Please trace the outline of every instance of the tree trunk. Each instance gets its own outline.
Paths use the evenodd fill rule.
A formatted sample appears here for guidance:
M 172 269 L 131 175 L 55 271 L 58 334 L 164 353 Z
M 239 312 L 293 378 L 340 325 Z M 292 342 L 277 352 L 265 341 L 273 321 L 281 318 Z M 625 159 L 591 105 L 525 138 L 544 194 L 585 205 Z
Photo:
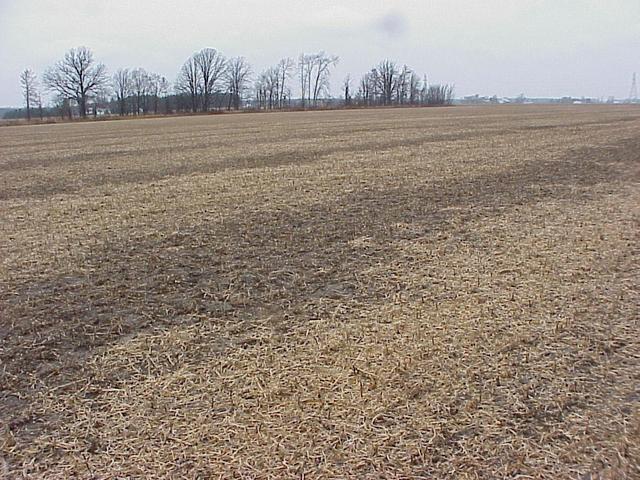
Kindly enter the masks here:
M 79 103 L 79 111 L 81 118 L 86 118 L 86 95 L 81 95 Z
M 27 116 L 27 120 L 30 121 L 31 121 L 31 117 L 30 98 L 31 93 L 27 88 L 26 102 Z

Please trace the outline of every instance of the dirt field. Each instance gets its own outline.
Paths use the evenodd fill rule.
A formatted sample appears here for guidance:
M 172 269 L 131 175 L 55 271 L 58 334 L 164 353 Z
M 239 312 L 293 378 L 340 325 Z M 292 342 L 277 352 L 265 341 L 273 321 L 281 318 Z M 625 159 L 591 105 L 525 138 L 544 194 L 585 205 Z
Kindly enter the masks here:
M 640 479 L 640 108 L 613 106 L 530 107 L 526 106 L 257 114 L 0 128 L 0 477 L 37 479 L 210 478 Z

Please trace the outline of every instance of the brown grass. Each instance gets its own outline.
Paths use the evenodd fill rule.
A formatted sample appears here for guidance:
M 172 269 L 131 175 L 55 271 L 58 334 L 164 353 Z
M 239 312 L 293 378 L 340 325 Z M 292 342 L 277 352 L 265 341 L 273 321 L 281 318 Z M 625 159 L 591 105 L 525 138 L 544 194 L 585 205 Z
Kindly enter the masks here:
M 185 118 L 4 128 L 0 130 L 0 471 L 8 478 L 461 478 L 640 479 L 639 212 L 640 109 L 632 107 L 578 107 L 495 107 L 294 113 Z

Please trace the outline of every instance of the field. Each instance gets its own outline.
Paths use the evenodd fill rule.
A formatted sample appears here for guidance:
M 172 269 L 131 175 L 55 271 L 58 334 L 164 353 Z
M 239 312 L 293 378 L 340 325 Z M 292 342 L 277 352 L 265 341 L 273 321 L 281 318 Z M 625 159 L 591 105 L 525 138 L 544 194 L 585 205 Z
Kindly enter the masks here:
M 640 479 L 640 109 L 629 106 L 513 106 L 230 115 L 0 128 L 0 477 L 41 479 L 198 478 Z

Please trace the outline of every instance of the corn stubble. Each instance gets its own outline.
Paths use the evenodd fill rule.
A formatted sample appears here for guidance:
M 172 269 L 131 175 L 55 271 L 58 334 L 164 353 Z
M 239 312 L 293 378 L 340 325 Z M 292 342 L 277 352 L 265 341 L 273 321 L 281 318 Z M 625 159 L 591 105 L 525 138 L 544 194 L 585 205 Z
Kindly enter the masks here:
M 603 479 L 640 478 L 640 364 L 638 272 L 640 108 L 585 106 L 421 109 L 217 116 L 0 129 L 0 364 L 0 474 L 8 478 L 318 478 Z

